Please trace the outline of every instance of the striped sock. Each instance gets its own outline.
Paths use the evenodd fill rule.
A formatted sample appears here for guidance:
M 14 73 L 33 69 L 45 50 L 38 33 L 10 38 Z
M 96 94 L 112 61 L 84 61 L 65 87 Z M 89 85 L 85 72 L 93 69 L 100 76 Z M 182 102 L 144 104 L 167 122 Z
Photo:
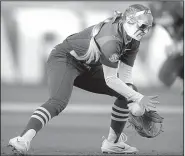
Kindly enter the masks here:
M 45 126 L 51 118 L 51 115 L 48 110 L 43 107 L 38 107 L 40 108 L 37 108 L 36 112 L 35 110 L 32 116 L 30 117 L 38 120 L 39 120 L 41 124 L 41 128 Z M 40 130 L 39 128 L 37 131 Z
M 121 133 L 122 133 L 123 129 L 124 128 L 128 118 L 129 112 L 127 105 L 124 105 L 122 100 L 122 102 L 117 100 L 117 103 L 116 101 L 112 108 L 111 119 L 111 126 L 109 131 L 108 140 L 112 142 L 117 142 Z M 119 104 L 122 103 L 122 105 L 116 105 Z
M 35 137 L 36 133 L 46 125 L 53 116 L 51 114 L 47 109 L 42 106 L 38 108 L 33 112 L 33 114 L 30 119 L 26 127 L 20 136 L 21 136 L 25 139 L 29 141 L 30 141 Z
M 42 129 L 51 119 L 59 114 L 65 108 L 67 104 L 62 101 L 57 99 L 51 98 L 44 104 L 36 109 L 33 113 L 33 114 L 30 119 L 26 127 L 20 136 L 21 136 L 26 139 L 30 141 L 34 138 L 38 131 Z

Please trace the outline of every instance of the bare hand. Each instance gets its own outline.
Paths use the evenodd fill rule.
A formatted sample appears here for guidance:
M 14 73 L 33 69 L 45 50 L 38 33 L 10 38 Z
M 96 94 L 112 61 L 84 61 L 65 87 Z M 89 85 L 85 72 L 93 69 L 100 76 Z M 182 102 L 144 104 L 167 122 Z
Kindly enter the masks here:
M 156 95 L 154 96 L 144 96 L 139 103 L 139 105 L 144 107 L 146 110 L 147 111 L 152 110 L 150 109 L 155 109 L 156 108 L 156 104 L 159 104 L 159 102 L 155 100 L 158 96 Z

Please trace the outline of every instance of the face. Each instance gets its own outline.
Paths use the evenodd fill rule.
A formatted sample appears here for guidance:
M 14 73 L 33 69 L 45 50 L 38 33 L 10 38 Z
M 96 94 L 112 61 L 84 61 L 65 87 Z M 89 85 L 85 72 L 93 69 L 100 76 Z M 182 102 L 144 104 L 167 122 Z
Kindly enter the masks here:
M 150 26 L 146 24 L 137 22 L 138 23 L 132 24 L 126 23 L 124 24 L 124 28 L 128 35 L 136 40 L 140 41 L 144 35 L 148 33 L 148 32 L 151 27 L 152 26 Z
M 152 26 L 153 17 L 151 20 L 150 17 L 151 16 L 140 15 L 142 16 L 138 16 L 136 22 L 125 22 L 123 26 L 124 26 L 124 28 L 128 35 L 136 40 L 140 41 L 144 35 L 146 35 Z

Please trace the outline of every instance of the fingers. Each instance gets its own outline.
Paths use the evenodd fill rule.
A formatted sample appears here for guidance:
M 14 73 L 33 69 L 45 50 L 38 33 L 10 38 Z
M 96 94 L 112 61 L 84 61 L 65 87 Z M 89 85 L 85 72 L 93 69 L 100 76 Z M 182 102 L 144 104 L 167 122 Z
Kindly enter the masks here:
M 159 104 L 159 102 L 158 101 L 150 100 L 149 102 L 153 104 Z
M 155 111 L 157 109 L 155 105 L 149 104 L 146 106 L 145 107 L 146 111 L 149 112 L 151 110 Z
M 145 108 L 148 113 L 149 111 L 151 110 L 147 107 Z
M 155 100 L 155 98 L 157 98 L 158 97 L 158 95 L 155 95 L 155 96 L 148 96 L 148 102 L 146 101 L 145 102 L 143 101 L 144 103 L 143 103 L 145 107 L 146 111 L 150 111 L 150 110 L 153 110 L 156 109 L 156 104 L 159 104 L 159 101 Z M 146 103 L 145 102 L 146 102 Z M 145 104 L 144 103 L 145 103 Z
M 156 108 L 156 106 L 154 104 L 150 103 L 148 103 L 147 106 L 151 107 Z
M 153 95 L 155 96 L 147 96 L 151 99 L 154 99 L 158 97 L 158 95 Z
M 148 113 L 150 110 L 156 111 L 157 110 L 156 107 L 154 107 L 146 106 L 145 108 Z

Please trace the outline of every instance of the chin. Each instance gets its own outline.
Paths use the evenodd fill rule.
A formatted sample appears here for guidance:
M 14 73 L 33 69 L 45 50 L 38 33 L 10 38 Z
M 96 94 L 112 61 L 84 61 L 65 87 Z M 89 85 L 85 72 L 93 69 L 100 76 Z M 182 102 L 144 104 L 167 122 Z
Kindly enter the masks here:
M 142 38 L 143 37 L 133 37 L 135 40 L 140 41 Z

